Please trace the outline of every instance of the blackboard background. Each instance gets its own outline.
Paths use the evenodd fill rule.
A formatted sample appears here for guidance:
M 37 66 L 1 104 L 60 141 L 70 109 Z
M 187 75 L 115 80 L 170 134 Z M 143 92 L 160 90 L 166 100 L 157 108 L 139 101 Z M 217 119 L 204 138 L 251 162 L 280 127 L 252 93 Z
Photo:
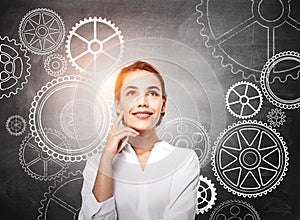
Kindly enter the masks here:
M 115 0 L 77 0 L 73 1 L 61 0 L 53 0 L 49 1 L 41 0 L 1 0 L 0 5 L 0 35 L 19 41 L 18 32 L 19 24 L 24 15 L 31 10 L 37 8 L 50 8 L 59 14 L 65 23 L 67 33 L 75 23 L 86 17 L 104 17 L 116 23 L 126 40 L 142 37 L 162 37 L 177 40 L 193 48 L 204 57 L 211 66 L 222 84 L 225 94 L 230 85 L 243 79 L 240 74 L 233 75 L 230 69 L 222 66 L 219 59 L 213 58 L 211 48 L 204 47 L 205 40 L 200 34 L 201 27 L 196 21 L 200 14 L 194 8 L 200 2 L 196 0 L 182 1 L 183 0 L 147 1 L 129 0 L 125 1 Z M 0 219 L 37 219 L 40 203 L 49 186 L 53 185 L 53 181 L 47 182 L 35 180 L 26 174 L 22 168 L 18 159 L 19 147 L 24 137 L 30 132 L 28 127 L 23 135 L 16 137 L 9 135 L 5 129 L 5 123 L 8 117 L 14 114 L 19 114 L 27 120 L 31 101 L 41 86 L 53 79 L 43 70 L 43 62 L 46 56 L 40 56 L 29 53 L 31 66 L 29 81 L 25 88 L 16 95 L 0 100 L 0 200 Z M 299 131 L 300 127 L 300 114 L 299 109 L 286 110 L 287 122 L 278 130 L 284 138 L 287 143 L 289 154 L 289 166 L 286 177 L 278 187 L 270 193 L 262 197 L 249 199 L 236 197 L 223 189 L 216 180 L 211 170 L 211 166 L 207 165 L 202 171 L 202 175 L 206 176 L 212 180 L 217 188 L 218 193 L 216 205 L 230 199 L 240 199 L 246 201 L 255 207 L 262 219 L 300 219 L 300 179 L 299 175 L 300 165 Z M 297 51 L 299 47 L 299 39 L 294 36 L 286 36 L 278 43 L 280 50 L 293 49 Z M 237 17 L 242 11 L 237 8 L 243 5 L 243 1 L 231 1 L 224 13 L 234 13 Z M 264 107 L 255 119 L 266 121 L 265 115 L 273 106 L 264 98 Z M 84 163 L 71 164 L 69 172 L 83 169 Z M 228 125 L 238 120 L 228 113 Z M 197 219 L 208 219 L 211 211 L 197 217 Z M 57 52 L 65 56 L 65 47 L 61 46 Z M 67 73 L 77 72 L 70 64 Z M 271 212 L 266 211 L 267 206 L 271 207 Z M 296 4 L 292 4 L 294 8 L 300 8 Z M 270 4 L 270 11 L 273 5 Z M 297 84 L 294 89 L 298 89 Z

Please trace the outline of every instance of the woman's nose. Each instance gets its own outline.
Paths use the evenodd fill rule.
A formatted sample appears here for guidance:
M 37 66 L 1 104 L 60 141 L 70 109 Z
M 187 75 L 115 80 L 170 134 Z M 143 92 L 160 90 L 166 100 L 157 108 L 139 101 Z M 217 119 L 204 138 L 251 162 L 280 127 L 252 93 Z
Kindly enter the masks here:
M 142 96 L 138 97 L 137 104 L 138 107 L 148 107 L 148 100 L 146 95 L 140 95 Z

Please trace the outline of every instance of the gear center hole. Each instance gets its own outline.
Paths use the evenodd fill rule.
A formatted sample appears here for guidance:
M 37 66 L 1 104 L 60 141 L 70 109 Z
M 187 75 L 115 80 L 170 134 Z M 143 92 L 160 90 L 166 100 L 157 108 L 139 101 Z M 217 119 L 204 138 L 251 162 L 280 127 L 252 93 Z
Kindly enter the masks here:
M 51 65 L 53 69 L 58 70 L 60 67 L 60 62 L 56 60 L 54 61 L 53 61 Z
M 41 152 L 41 154 L 40 155 L 43 160 L 47 160 L 51 157 L 45 152 Z
M 241 154 L 240 161 L 242 166 L 247 169 L 251 170 L 257 168 L 255 167 L 259 166 L 261 158 L 259 153 L 256 149 L 252 148 L 246 148 Z
M 259 6 L 259 11 L 261 18 L 265 20 L 270 22 L 275 21 L 280 19 L 284 12 L 284 8 L 282 3 L 281 0 L 262 0 Z
M 92 52 L 90 53 L 96 54 L 100 53 L 103 49 L 103 44 L 98 40 L 94 40 L 92 41 L 91 41 L 89 45 L 89 50 Z
M 243 95 L 240 99 L 240 102 L 243 104 L 247 104 L 248 102 L 248 97 L 244 96 Z
M 42 38 L 46 37 L 48 35 L 48 31 L 47 27 L 43 26 L 39 26 L 36 30 L 37 36 L 38 36 Z

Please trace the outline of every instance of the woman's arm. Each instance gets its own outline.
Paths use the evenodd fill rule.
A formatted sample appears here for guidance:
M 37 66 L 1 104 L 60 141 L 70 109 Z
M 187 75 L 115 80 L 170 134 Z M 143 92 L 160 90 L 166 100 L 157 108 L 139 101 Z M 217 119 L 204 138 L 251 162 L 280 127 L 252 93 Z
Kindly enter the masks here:
M 82 204 L 78 219 L 81 220 L 99 219 L 104 220 L 116 220 L 117 216 L 115 208 L 115 204 L 114 197 L 112 197 L 102 202 L 98 202 L 94 195 L 92 191 L 95 181 L 98 170 L 99 159 L 99 155 L 96 155 L 88 159 L 84 170 L 83 171 L 83 184 L 81 193 L 82 197 Z
M 165 210 L 164 217 L 163 219 L 178 220 L 194 220 L 196 212 L 197 200 L 197 194 L 199 181 L 200 169 L 198 157 L 196 153 L 192 150 L 191 155 L 185 163 L 174 175 L 170 191 L 170 200 L 169 204 Z
M 112 163 L 113 159 L 118 152 L 122 143 L 125 138 L 129 136 L 135 137 L 140 134 L 133 129 L 128 127 L 124 127 L 120 128 L 120 124 L 124 115 L 122 111 L 118 118 L 110 131 L 108 135 L 106 144 L 103 150 L 95 182 L 93 189 L 93 193 L 95 196 L 98 202 L 102 202 L 113 196 L 112 187 Z
M 121 113 L 110 131 L 104 148 L 98 166 L 94 166 L 93 164 L 87 163 L 84 172 L 84 181 L 82 191 L 82 209 L 79 216 L 79 219 L 91 219 L 112 220 L 116 219 L 115 203 L 113 195 L 112 184 L 113 186 L 112 173 L 112 163 L 113 159 L 118 152 L 121 145 L 124 139 L 129 136 L 136 137 L 139 133 L 133 129 L 126 127 L 119 128 L 123 117 L 123 113 Z

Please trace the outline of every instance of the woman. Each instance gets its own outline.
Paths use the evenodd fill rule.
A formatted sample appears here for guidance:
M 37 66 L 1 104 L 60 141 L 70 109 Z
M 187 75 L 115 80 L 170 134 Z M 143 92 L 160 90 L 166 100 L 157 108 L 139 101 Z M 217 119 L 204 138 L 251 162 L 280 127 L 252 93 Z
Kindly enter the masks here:
M 197 193 L 200 171 L 198 158 L 194 150 L 175 147 L 162 140 L 157 136 L 156 129 L 165 113 L 166 107 L 166 94 L 164 80 L 158 71 L 150 64 L 146 62 L 138 61 L 121 70 L 116 80 L 115 89 L 115 102 L 118 118 L 111 129 L 101 156 L 96 155 L 89 159 L 83 172 L 84 178 L 82 190 L 82 207 L 78 219 L 129 220 L 151 220 L 155 219 L 186 220 L 194 219 L 197 202 Z

